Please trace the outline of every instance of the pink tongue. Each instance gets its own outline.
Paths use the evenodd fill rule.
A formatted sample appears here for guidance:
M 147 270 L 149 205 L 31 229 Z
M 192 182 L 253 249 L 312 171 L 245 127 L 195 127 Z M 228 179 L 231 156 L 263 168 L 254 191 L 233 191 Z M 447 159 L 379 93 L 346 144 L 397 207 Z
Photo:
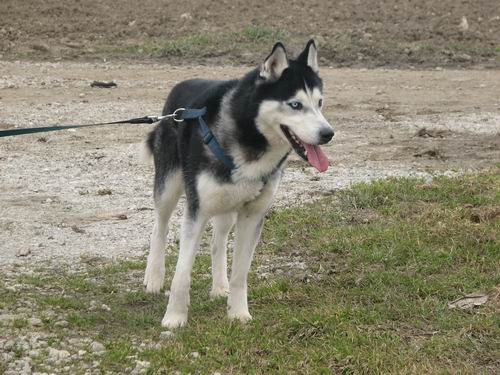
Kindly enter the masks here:
M 321 146 L 306 144 L 307 143 L 302 143 L 305 148 L 307 152 L 307 157 L 310 164 L 314 167 L 320 172 L 325 172 L 329 166 L 329 162 L 327 157 L 320 147 Z

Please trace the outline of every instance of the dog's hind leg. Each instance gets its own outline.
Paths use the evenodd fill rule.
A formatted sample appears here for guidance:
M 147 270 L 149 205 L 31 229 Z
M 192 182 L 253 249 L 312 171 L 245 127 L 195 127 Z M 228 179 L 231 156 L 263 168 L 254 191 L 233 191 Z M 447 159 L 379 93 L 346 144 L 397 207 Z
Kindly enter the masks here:
M 168 231 L 168 222 L 171 215 L 176 206 L 183 189 L 182 175 L 179 169 L 176 171 L 171 171 L 162 181 L 156 181 L 155 186 L 155 213 L 156 215 L 155 222 L 151 237 L 150 248 L 144 280 L 144 284 L 148 293 L 159 293 L 164 284 L 165 268 L 165 244 Z
M 191 280 L 191 273 L 197 249 L 198 249 L 202 233 L 208 219 L 203 216 L 191 214 L 188 206 L 185 209 L 181 232 L 179 256 L 174 276 L 172 282 L 167 310 L 162 321 L 162 326 L 170 328 L 174 328 L 184 326 L 187 321 L 188 311 L 190 300 L 189 292 Z
M 236 220 L 236 213 L 229 213 L 231 214 L 220 215 L 213 218 L 213 231 L 211 255 L 212 255 L 212 288 L 210 294 L 212 298 L 227 296 L 229 292 L 229 285 L 227 273 L 227 247 L 228 235 Z

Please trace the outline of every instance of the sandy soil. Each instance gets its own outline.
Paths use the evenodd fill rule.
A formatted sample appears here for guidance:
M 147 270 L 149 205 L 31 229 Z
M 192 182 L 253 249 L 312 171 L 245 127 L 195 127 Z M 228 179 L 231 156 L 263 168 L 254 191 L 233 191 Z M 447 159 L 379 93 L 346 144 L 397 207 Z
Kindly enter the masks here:
M 500 161 L 500 96 L 500 71 L 453 71 L 443 70 L 423 71 L 322 69 L 326 89 L 326 116 L 336 128 L 336 137 L 327 149 L 332 165 L 326 174 L 319 174 L 294 157 L 291 161 L 274 207 L 299 203 L 356 182 L 391 176 L 415 175 L 430 178 L 437 173 L 455 173 L 486 168 Z M 0 264 L 37 261 L 43 259 L 78 260 L 82 254 L 116 257 L 143 256 L 147 248 L 153 218 L 151 189 L 153 167 L 139 161 L 140 144 L 151 125 L 126 125 L 5 138 L 0 140 Z M 68 123 L 88 123 L 159 114 L 168 90 L 180 80 L 196 77 L 229 78 L 241 75 L 248 68 L 220 67 L 179 67 L 151 64 L 121 64 L 0 62 L 0 128 L 21 127 Z M 89 87 L 93 79 L 116 80 L 118 87 L 114 89 L 98 89 Z M 24 257 L 15 256 L 20 252 L 32 252 Z M 179 209 L 172 225 L 178 225 Z M 175 239 L 178 231 L 172 230 L 171 240 Z

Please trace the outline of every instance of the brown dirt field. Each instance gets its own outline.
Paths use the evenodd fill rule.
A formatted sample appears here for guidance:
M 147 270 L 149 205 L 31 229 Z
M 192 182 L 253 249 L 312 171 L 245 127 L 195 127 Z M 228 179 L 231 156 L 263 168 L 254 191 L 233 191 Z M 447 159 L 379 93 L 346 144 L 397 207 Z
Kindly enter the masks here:
M 55 59 L 133 57 L 160 57 L 171 62 L 186 64 L 200 63 L 253 64 L 260 60 L 274 42 L 279 39 L 296 48 L 303 45 L 309 37 L 315 37 L 320 46 L 322 62 L 335 66 L 389 66 L 393 67 L 424 66 L 463 66 L 500 67 L 500 8 L 497 0 L 460 1 L 452 0 L 423 0 L 419 1 L 379 0 L 336 1 L 316 0 L 307 2 L 295 0 L 280 0 L 263 2 L 240 0 L 233 1 L 187 0 L 180 2 L 161 0 L 123 1 L 101 0 L 44 0 L 2 0 L 0 4 L 0 59 Z M 459 28 L 463 15 L 468 19 L 468 29 Z

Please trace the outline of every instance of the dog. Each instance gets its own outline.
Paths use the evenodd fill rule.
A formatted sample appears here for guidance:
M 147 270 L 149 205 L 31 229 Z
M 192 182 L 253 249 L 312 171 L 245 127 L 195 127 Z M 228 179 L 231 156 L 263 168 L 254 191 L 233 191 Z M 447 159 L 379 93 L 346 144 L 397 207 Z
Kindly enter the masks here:
M 146 139 L 147 151 L 153 156 L 155 168 L 154 188 L 155 217 L 144 281 L 148 293 L 159 293 L 164 284 L 165 268 L 165 246 L 169 219 L 182 193 L 187 197 L 181 228 L 179 256 L 171 286 L 168 306 L 161 325 L 171 329 L 185 325 L 188 317 L 189 295 L 192 268 L 202 233 L 208 221 L 212 220 L 213 234 L 211 249 L 212 279 L 211 297 L 227 296 L 228 318 L 245 322 L 251 320 L 247 299 L 247 278 L 255 248 L 258 242 L 266 213 L 272 202 L 289 155 L 292 150 L 320 172 L 327 170 L 330 162 L 320 146 L 329 142 L 334 134 L 333 128 L 322 114 L 323 100 L 323 87 L 318 68 L 317 47 L 311 39 L 296 60 L 289 59 L 283 43 L 277 43 L 262 64 L 238 80 L 219 81 L 196 79 L 181 82 L 174 87 L 168 97 L 162 114 L 170 114 L 180 108 L 207 108 L 203 118 L 211 133 L 209 138 L 218 144 L 216 152 L 205 142 L 195 119 L 178 122 L 171 118 L 162 120 Z M 226 247 L 229 233 L 235 224 L 235 241 L 231 277 L 228 282 Z

